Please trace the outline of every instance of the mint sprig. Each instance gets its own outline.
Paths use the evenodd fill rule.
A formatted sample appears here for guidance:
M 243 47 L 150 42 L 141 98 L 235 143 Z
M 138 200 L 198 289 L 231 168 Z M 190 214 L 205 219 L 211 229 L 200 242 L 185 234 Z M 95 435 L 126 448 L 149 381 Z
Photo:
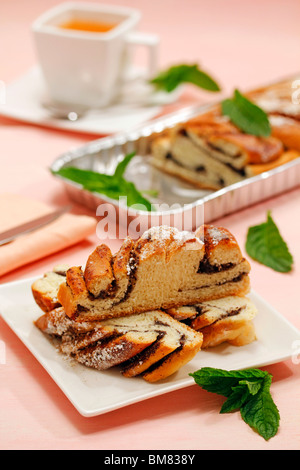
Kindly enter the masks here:
M 265 371 L 253 368 L 242 370 L 234 370 L 230 371 L 208 367 L 204 367 L 197 371 L 190 374 L 198 385 L 207 391 L 221 395 L 227 398 L 222 407 L 219 413 L 227 413 L 239 410 L 243 420 L 260 435 L 267 440 L 276 435 L 279 427 L 280 417 L 278 409 L 273 400 L 270 392 L 270 388 L 272 380 L 272 375 Z
M 181 65 L 172 66 L 166 70 L 161 72 L 154 78 L 150 81 L 158 90 L 162 90 L 167 92 L 171 92 L 177 88 L 180 84 L 185 83 L 189 83 L 197 86 L 208 91 L 215 92 L 220 91 L 220 88 L 216 81 L 209 75 L 205 72 L 199 69 L 198 65 L 181 64 Z
M 293 261 L 293 257 L 290 252 L 286 243 L 282 237 L 279 230 L 272 217 L 270 211 L 267 212 L 267 221 L 259 225 L 253 226 L 248 229 L 245 248 L 250 257 L 268 267 L 278 272 L 288 272 L 292 270 Z
M 129 163 L 135 155 L 135 151 L 134 153 L 127 154 L 121 162 L 119 162 L 113 175 L 104 174 L 96 172 L 90 170 L 86 170 L 70 166 L 56 171 L 52 171 L 52 173 L 80 184 L 83 188 L 92 192 L 96 192 L 107 196 L 112 199 L 118 199 L 122 196 L 127 196 L 127 204 L 129 207 L 135 205 L 140 205 L 142 210 L 152 211 L 154 208 L 150 201 L 144 197 L 140 191 L 136 187 L 133 182 L 127 181 L 124 177 L 125 171 Z
M 268 116 L 262 109 L 247 98 L 236 89 L 232 98 L 226 99 L 222 101 L 221 106 L 222 114 L 228 116 L 233 123 L 241 130 L 246 133 L 260 137 L 268 137 L 271 133 L 271 127 Z

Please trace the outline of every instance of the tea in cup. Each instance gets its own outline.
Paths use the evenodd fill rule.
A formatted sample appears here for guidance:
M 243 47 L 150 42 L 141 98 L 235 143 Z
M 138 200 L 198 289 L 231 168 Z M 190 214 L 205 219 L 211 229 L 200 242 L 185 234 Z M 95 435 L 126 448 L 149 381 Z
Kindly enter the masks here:
M 116 97 L 122 84 L 126 80 L 126 76 L 132 64 L 132 46 L 142 45 L 148 48 L 149 56 L 147 75 L 150 79 L 156 71 L 159 39 L 156 35 L 136 31 L 142 14 L 138 10 L 124 7 L 73 2 L 62 4 L 45 13 L 34 22 L 32 26 L 38 60 L 51 99 L 58 103 L 78 105 L 90 108 L 99 108 L 110 104 Z

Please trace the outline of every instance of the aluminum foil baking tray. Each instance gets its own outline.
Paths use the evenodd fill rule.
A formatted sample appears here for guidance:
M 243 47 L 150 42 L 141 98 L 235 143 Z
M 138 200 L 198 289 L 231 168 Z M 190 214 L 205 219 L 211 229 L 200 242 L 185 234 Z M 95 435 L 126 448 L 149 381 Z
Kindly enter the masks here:
M 209 223 L 221 217 L 235 212 L 294 188 L 300 184 L 300 158 L 267 172 L 247 179 L 216 191 L 199 190 L 174 177 L 168 175 L 153 167 L 150 162 L 151 157 L 150 150 L 151 142 L 164 131 L 205 111 L 209 105 L 186 108 L 178 112 L 157 119 L 148 124 L 127 132 L 98 139 L 61 155 L 53 162 L 51 169 L 55 171 L 68 166 L 73 166 L 109 174 L 113 173 L 117 164 L 126 154 L 135 151 L 136 155 L 127 168 L 125 177 L 136 184 L 137 188 L 144 191 L 153 190 L 157 192 L 157 198 L 148 197 L 156 206 L 156 211 L 150 212 L 136 208 L 129 208 L 121 202 L 109 198 L 104 195 L 83 190 L 81 186 L 58 175 L 64 185 L 71 199 L 93 210 L 100 217 L 113 217 L 122 228 L 127 227 L 128 234 L 136 229 L 139 224 L 141 233 L 151 226 L 164 225 L 174 226 L 181 230 L 194 230 L 203 223 Z

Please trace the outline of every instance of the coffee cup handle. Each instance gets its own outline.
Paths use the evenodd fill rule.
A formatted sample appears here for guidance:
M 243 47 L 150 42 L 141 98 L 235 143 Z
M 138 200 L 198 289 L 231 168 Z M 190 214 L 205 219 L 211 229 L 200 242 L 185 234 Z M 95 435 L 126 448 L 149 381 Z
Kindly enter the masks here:
M 158 53 L 159 37 L 153 34 L 140 32 L 131 32 L 126 38 L 126 43 L 129 45 L 139 45 L 147 47 L 149 51 L 149 60 L 148 65 L 147 78 L 151 79 L 157 71 L 158 63 Z

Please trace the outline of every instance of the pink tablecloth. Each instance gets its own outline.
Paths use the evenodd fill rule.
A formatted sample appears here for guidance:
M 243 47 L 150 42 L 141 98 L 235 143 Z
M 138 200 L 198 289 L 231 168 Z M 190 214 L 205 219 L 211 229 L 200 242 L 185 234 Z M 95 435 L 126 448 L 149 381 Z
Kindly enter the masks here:
M 5 323 L 0 318 L 0 340 L 6 349 L 6 363 L 0 365 L 0 449 L 7 449 L 242 449 L 300 449 L 300 367 L 292 359 L 265 368 L 273 375 L 272 393 L 281 415 L 280 429 L 275 437 L 266 442 L 245 424 L 238 413 L 219 415 L 222 398 L 204 391 L 195 385 L 94 418 L 83 418 L 76 410 L 42 367 Z M 112 3 L 128 5 L 140 8 L 143 14 L 141 29 L 157 33 L 161 36 L 160 66 L 183 62 L 198 62 L 213 73 L 221 82 L 225 91 L 230 92 L 234 87 L 247 88 L 296 72 L 300 69 L 300 32 L 299 28 L 300 6 L 297 0 L 249 2 L 227 1 L 169 0 L 148 2 L 144 0 L 120 0 Z M 12 192 L 59 206 L 69 202 L 60 183 L 49 174 L 48 167 L 57 155 L 94 137 L 32 126 L 0 117 L 0 192 Z M 231 230 L 243 247 L 248 226 L 264 221 L 269 208 L 295 258 L 295 270 L 289 274 L 280 274 L 253 262 L 251 278 L 253 288 L 294 325 L 300 329 L 299 291 L 300 235 L 300 188 L 217 221 Z M 1 44 L 7 47 L 0 47 L 1 81 L 8 82 L 17 77 L 36 62 L 29 27 L 37 15 L 58 2 L 53 0 L 17 2 L 2 0 L 0 6 Z M 25 278 L 41 273 L 59 263 L 75 263 L 86 258 L 99 239 L 95 235 L 68 249 L 21 268 L 1 278 L 1 283 Z M 83 207 L 75 206 L 72 212 L 93 215 Z M 119 242 L 111 240 L 110 244 L 113 250 L 119 246 Z

